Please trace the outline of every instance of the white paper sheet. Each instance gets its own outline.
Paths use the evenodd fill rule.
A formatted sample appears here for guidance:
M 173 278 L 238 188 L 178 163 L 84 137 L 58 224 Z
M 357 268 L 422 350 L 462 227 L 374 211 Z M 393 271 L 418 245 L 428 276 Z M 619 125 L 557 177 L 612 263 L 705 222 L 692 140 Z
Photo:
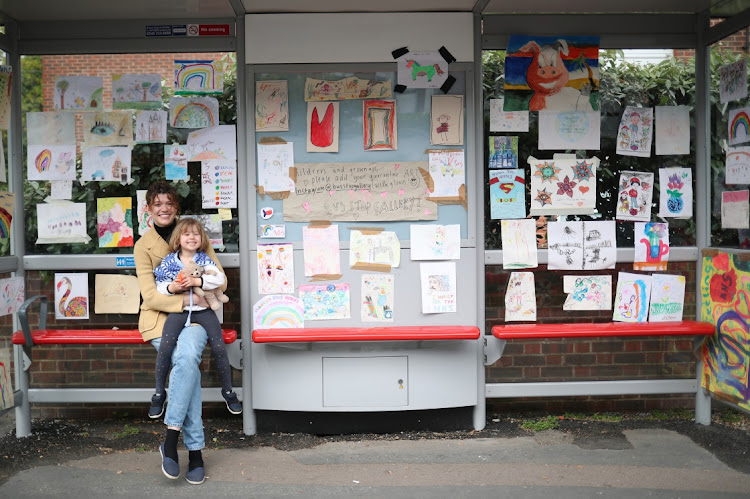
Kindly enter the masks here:
M 417 225 L 410 225 L 411 260 L 455 260 L 460 259 L 460 225 L 441 225 L 423 224 Z
M 76 145 L 28 145 L 27 150 L 27 179 L 35 181 L 44 180 L 75 180 L 77 172 L 76 169 Z
M 639 270 L 643 271 L 654 270 L 661 271 L 666 270 L 669 257 L 669 229 L 667 223 L 653 222 L 634 222 L 634 270 Z
M 628 322 L 646 322 L 649 308 L 649 301 L 651 293 L 651 275 L 619 272 L 618 276 L 617 289 L 613 309 L 613 321 Z
M 728 129 L 728 145 L 732 146 L 750 142 L 750 107 L 742 107 L 740 108 L 728 110 L 728 119 L 727 123 Z
M 294 159 L 293 144 L 289 142 L 285 144 L 276 144 L 270 145 L 258 144 L 257 148 L 258 164 L 258 185 L 263 187 L 266 192 L 279 192 L 294 191 L 295 185 L 289 175 L 289 169 L 294 166 Z
M 308 226 L 302 228 L 303 244 L 304 273 L 307 277 L 323 274 L 341 274 L 341 258 L 339 250 L 339 236 L 338 225 L 333 224 L 326 227 L 320 227 Z
M 620 177 L 616 214 L 616 219 L 620 220 L 641 221 L 649 221 L 651 217 L 651 209 L 653 193 L 654 173 L 622 171 Z
M 132 146 L 103 146 L 87 148 L 83 150 L 81 180 L 84 181 L 115 181 L 123 183 L 128 183 L 130 179 L 132 151 Z
M 653 134 L 653 108 L 641 108 L 628 106 L 625 109 L 619 125 L 616 146 L 616 153 L 620 155 L 643 157 L 650 157 L 651 153 L 651 146 Z
M 529 132 L 529 111 L 503 111 L 503 99 L 490 99 L 490 132 Z
M 507 288 L 505 299 L 505 322 L 518 321 L 536 321 L 536 303 L 534 274 L 531 272 L 511 272 Z
M 681 155 L 690 154 L 690 127 L 689 106 L 656 106 L 655 111 L 655 147 L 656 155 Z
M 206 209 L 229 208 L 237 208 L 237 173 L 236 162 L 232 160 L 206 160 L 201 163 L 202 208 Z
M 464 150 L 452 151 L 429 152 L 429 171 L 434 183 L 434 189 L 430 196 L 433 197 L 454 197 L 459 195 L 459 190 L 460 186 L 465 184 L 465 171 Z
M 536 221 L 533 219 L 520 219 L 518 220 L 502 220 L 501 224 L 502 240 L 503 268 L 508 269 L 535 268 L 538 267 L 536 232 Z
M 565 275 L 563 278 L 563 291 L 568 294 L 563 305 L 563 310 L 612 310 L 612 276 L 608 275 Z
M 599 159 L 595 157 L 584 159 L 573 159 L 561 158 L 556 155 L 552 160 L 540 159 L 531 156 L 527 159 L 531 172 L 531 194 L 530 215 L 559 214 L 590 214 L 596 212 L 597 191 L 596 186 L 596 171 L 599 165 Z
M 665 218 L 692 218 L 693 210 L 692 170 L 690 168 L 674 167 L 672 168 L 663 168 L 659 169 L 660 194 L 659 203 L 659 211 L 658 216 Z
M 89 302 L 88 273 L 55 273 L 54 284 L 55 303 L 54 301 L 55 315 L 56 319 L 89 319 Z
M 236 134 L 236 129 L 235 125 L 219 125 L 201 129 L 189 133 L 187 140 L 187 152 L 189 161 L 219 160 L 223 159 L 236 161 L 237 157 Z
M 741 191 L 726 191 L 722 192 L 721 209 L 721 215 L 722 229 L 746 229 L 750 228 L 750 213 L 748 199 L 749 190 Z
M 422 296 L 422 312 L 426 314 L 433 313 L 451 313 L 457 311 L 456 276 L 456 266 L 455 262 L 437 262 L 433 263 L 420 263 L 421 290 Z
M 375 233 L 362 233 L 367 231 L 362 227 L 362 231 L 354 229 L 350 230 L 349 253 L 349 266 L 351 267 L 359 263 L 367 264 L 384 265 L 391 267 L 398 267 L 400 263 L 401 246 L 398 237 L 393 231 L 383 231 Z
M 361 313 L 360 317 L 363 322 L 393 322 L 394 318 L 395 294 L 395 283 L 393 274 L 363 274 L 361 281 L 361 303 L 360 305 Z
M 685 277 L 681 275 L 655 274 L 652 277 L 652 284 L 649 315 L 648 322 L 682 321 L 683 316 L 684 301 L 685 289 Z
M 748 94 L 747 65 L 746 58 L 741 59 L 720 68 L 720 81 L 719 90 L 721 103 L 726 103 L 731 101 L 744 99 Z
M 539 115 L 538 142 L 538 150 L 577 150 L 581 149 L 594 150 L 600 150 L 600 111 L 587 112 L 583 111 L 562 111 L 540 110 Z
M 74 203 L 58 201 L 49 203 L 37 204 L 37 219 L 38 233 L 37 244 L 72 243 L 88 243 L 91 238 L 87 235 L 86 212 L 86 205 L 82 203 Z
M 441 55 L 438 51 L 430 51 L 426 52 L 409 52 L 396 60 L 397 66 L 397 83 L 408 88 L 440 88 L 445 82 L 448 76 L 448 63 Z
M 549 256 L 548 266 L 549 270 L 601 270 L 615 267 L 617 257 L 615 221 L 610 221 L 585 222 L 548 222 L 547 229 Z
M 738 185 L 750 184 L 750 147 L 730 147 L 726 154 L 726 161 L 725 184 L 730 185 Z

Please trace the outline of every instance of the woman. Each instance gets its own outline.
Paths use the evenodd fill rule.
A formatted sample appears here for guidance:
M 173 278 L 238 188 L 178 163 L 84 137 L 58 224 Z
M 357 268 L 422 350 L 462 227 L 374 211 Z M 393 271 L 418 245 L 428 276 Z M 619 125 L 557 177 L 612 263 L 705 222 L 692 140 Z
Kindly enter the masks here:
M 202 404 L 199 366 L 202 354 L 207 342 L 207 333 L 202 327 L 191 325 L 181 332 L 172 357 L 172 370 L 170 375 L 169 396 L 164 420 L 167 427 L 166 441 L 159 447 L 162 457 L 162 471 L 168 478 L 177 479 L 180 473 L 177 452 L 177 444 L 180 431 L 189 454 L 189 462 L 186 480 L 192 484 L 201 484 L 204 480 L 205 474 L 201 451 L 205 446 L 202 418 Z M 146 194 L 147 209 L 153 220 L 153 230 L 149 230 L 135 245 L 134 251 L 136 270 L 143 301 L 139 318 L 139 329 L 145 341 L 150 341 L 158 351 L 160 345 L 162 330 L 168 314 L 181 312 L 190 296 L 181 292 L 187 290 L 188 284 L 184 284 L 184 289 L 173 289 L 176 293 L 170 296 L 158 293 L 153 271 L 169 252 L 168 242 L 176 223 L 179 206 L 176 190 L 167 181 L 158 181 L 150 186 Z M 207 254 L 216 262 L 216 256 L 212 248 L 208 248 Z M 204 299 L 194 295 L 193 300 L 203 300 L 202 306 L 208 306 Z M 223 271 L 218 261 L 217 266 Z

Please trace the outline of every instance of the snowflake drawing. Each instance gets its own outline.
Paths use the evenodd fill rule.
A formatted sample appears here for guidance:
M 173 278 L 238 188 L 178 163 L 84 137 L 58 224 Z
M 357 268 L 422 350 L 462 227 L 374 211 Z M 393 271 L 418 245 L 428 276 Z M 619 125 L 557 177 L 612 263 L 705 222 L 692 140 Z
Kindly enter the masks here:
M 542 164 L 536 165 L 536 170 L 534 176 L 541 178 L 542 182 L 558 180 L 557 175 L 561 170 L 560 168 L 556 168 L 554 162 L 548 162 L 546 161 Z
M 557 182 L 558 188 L 557 195 L 567 195 L 571 198 L 573 195 L 573 188 L 577 185 L 576 182 L 570 181 L 569 176 L 566 175 L 563 182 Z
M 573 180 L 586 181 L 594 177 L 593 167 L 592 169 L 593 164 L 585 161 L 577 162 L 573 167 L 574 175 Z
M 540 202 L 543 207 L 547 204 L 552 204 L 551 199 L 552 199 L 551 194 L 550 192 L 547 192 L 546 188 L 545 188 L 541 190 L 537 190 L 537 196 L 534 200 Z

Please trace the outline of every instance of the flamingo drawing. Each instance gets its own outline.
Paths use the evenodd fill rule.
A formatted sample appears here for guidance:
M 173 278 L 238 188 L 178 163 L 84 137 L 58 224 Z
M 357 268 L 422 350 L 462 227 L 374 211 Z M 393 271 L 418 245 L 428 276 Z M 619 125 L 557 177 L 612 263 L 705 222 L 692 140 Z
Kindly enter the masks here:
M 57 283 L 57 290 L 60 291 L 63 285 L 67 286 L 67 290 L 59 301 L 59 311 L 62 316 L 67 317 L 86 317 L 88 308 L 87 305 L 87 298 L 82 296 L 72 298 L 65 306 L 66 301 L 72 290 L 72 284 L 69 278 L 64 277 Z

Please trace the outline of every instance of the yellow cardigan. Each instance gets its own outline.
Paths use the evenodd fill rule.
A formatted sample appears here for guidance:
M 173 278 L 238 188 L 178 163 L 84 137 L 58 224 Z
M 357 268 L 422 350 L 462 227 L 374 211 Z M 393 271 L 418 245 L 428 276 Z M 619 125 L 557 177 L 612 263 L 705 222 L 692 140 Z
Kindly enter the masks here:
M 183 311 L 183 294 L 165 295 L 157 291 L 155 278 L 153 271 L 170 252 L 167 244 L 155 229 L 150 229 L 136 243 L 134 249 L 134 256 L 140 291 L 143 299 L 139 320 L 139 330 L 143 337 L 144 342 L 161 337 L 165 321 L 168 313 L 178 313 Z M 224 271 L 211 246 L 206 252 L 222 272 Z M 221 288 L 224 292 L 227 287 L 226 281 Z

